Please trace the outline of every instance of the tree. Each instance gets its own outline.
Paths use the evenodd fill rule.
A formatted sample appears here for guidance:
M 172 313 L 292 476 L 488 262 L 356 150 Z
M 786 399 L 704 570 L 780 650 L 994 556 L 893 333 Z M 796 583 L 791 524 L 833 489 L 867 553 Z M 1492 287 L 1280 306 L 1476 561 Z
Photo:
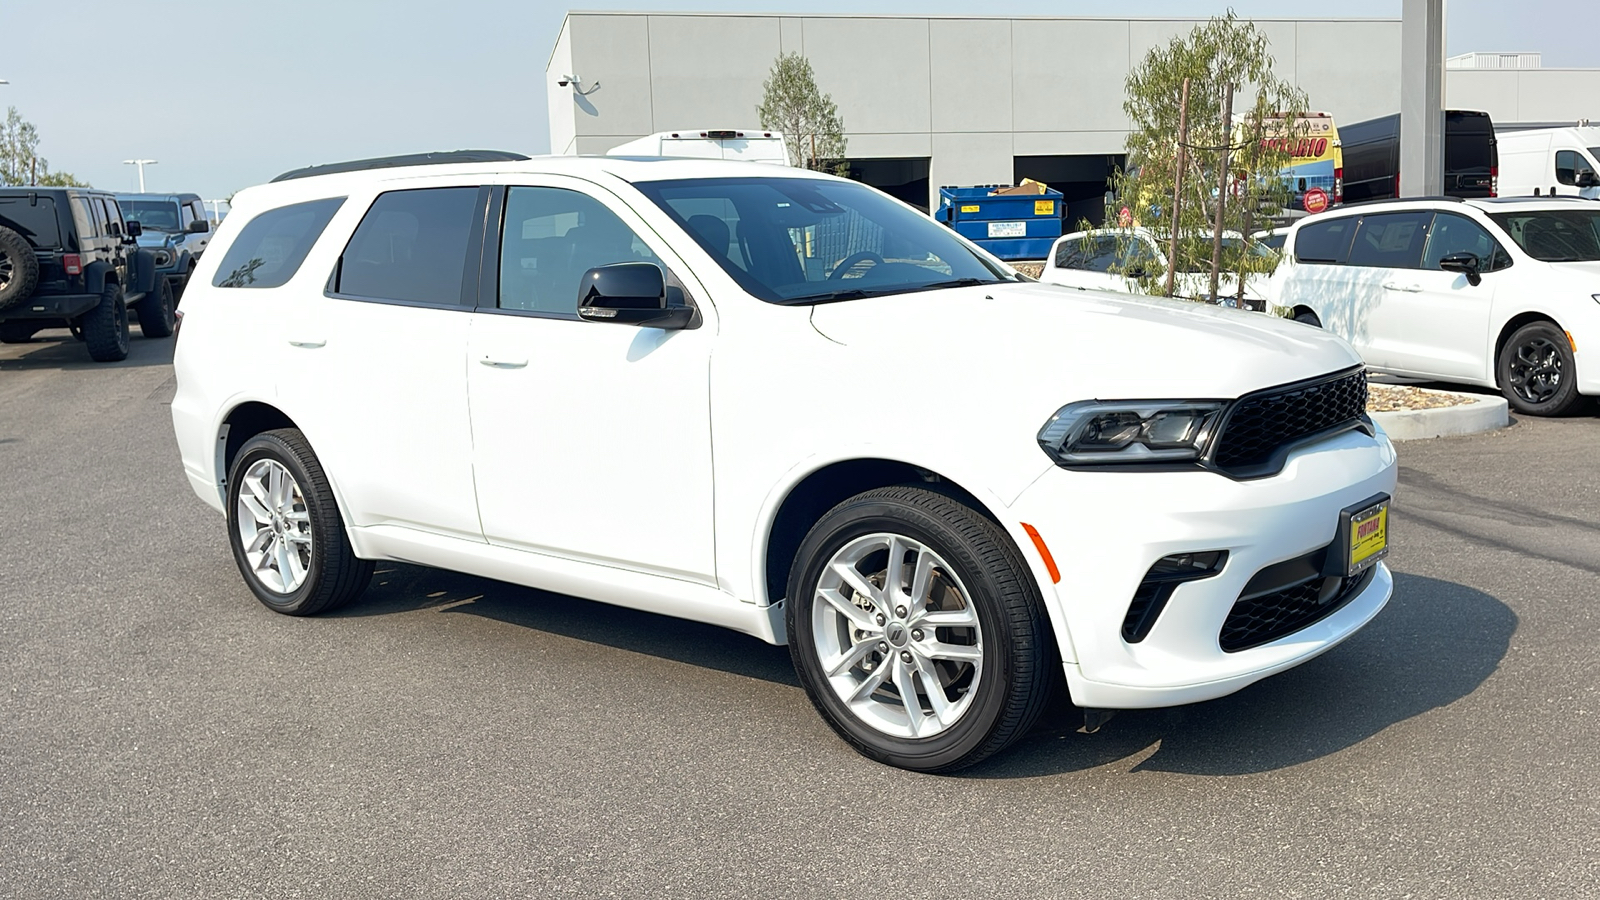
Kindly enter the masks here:
M 779 131 L 784 135 L 791 160 L 808 169 L 843 174 L 846 143 L 843 123 L 830 96 L 819 91 L 810 62 L 800 53 L 780 54 L 763 86 L 764 96 L 758 110 L 761 128 Z
M 38 135 L 35 126 L 23 119 L 15 107 L 9 107 L 6 119 L 0 127 L 0 184 L 20 185 L 35 184 L 46 186 L 89 186 L 68 173 L 50 173 L 47 159 L 37 155 Z
M 1130 219 L 1153 232 L 1167 254 L 1172 255 L 1174 229 L 1178 235 L 1174 267 L 1179 272 L 1211 272 L 1218 205 L 1222 205 L 1221 229 L 1248 234 L 1281 212 L 1290 192 L 1279 171 L 1291 160 L 1284 139 L 1304 136 L 1308 125 L 1296 115 L 1308 108 L 1307 94 L 1277 77 L 1265 34 L 1230 11 L 1155 49 L 1127 76 L 1124 109 L 1132 123 L 1126 143 L 1128 167 L 1112 177 L 1118 210 L 1128 208 Z M 1247 278 L 1269 272 L 1273 261 L 1251 252 L 1241 241 L 1223 246 L 1220 273 L 1238 276 L 1240 292 Z M 1123 272 L 1146 293 L 1165 293 L 1166 273 L 1141 264 Z M 1180 149 L 1180 106 L 1187 79 L 1186 141 Z M 1223 154 L 1228 158 L 1226 179 L 1221 179 Z M 1174 194 L 1181 182 L 1174 223 Z

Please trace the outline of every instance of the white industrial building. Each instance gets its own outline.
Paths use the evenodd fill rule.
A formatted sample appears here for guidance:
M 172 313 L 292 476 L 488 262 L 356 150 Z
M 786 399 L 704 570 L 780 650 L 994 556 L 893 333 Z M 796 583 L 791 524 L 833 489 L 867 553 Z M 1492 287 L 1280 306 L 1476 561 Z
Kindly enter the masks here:
M 1149 50 L 1189 31 L 1204 19 L 1050 17 L 808 16 L 732 13 L 569 12 L 545 70 L 553 153 L 599 153 L 634 138 L 666 130 L 755 127 L 763 82 L 780 52 L 802 52 L 812 64 L 819 87 L 835 100 L 846 128 L 851 175 L 920 205 L 935 205 L 939 185 L 1011 184 L 1025 176 L 1046 182 L 1067 195 L 1069 220 L 1100 217 L 1107 175 L 1122 162 L 1128 120 L 1122 109 L 1125 77 Z M 1401 21 L 1397 19 L 1256 19 L 1269 40 L 1278 71 L 1309 95 L 1312 107 L 1347 123 L 1394 113 L 1400 109 Z M 1446 104 L 1452 108 L 1487 109 L 1498 122 L 1600 118 L 1600 70 L 1453 67 L 1447 69 Z

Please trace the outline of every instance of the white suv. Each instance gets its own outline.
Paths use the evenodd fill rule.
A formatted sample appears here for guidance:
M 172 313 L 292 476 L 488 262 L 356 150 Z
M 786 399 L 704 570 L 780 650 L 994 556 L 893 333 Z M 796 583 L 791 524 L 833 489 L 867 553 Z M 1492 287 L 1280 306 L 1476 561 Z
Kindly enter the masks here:
M 1365 376 L 1358 357 L 1340 338 L 1270 317 L 1032 284 L 926 216 L 866 186 L 801 170 L 722 161 L 557 157 L 339 172 L 333 166 L 240 193 L 186 295 L 172 414 L 185 470 L 198 496 L 227 516 L 227 538 L 250 589 L 272 610 L 301 616 L 356 598 L 379 559 L 415 562 L 720 625 L 790 646 L 801 680 L 826 721 L 865 755 L 910 769 L 947 771 L 982 759 L 1024 734 L 1061 678 L 1095 723 L 1106 709 L 1166 706 L 1220 697 L 1324 652 L 1366 624 L 1388 601 L 1386 503 L 1396 478 L 1394 449 L 1364 414 Z
M 1351 341 L 1372 369 L 1390 374 L 1500 388 L 1515 410 L 1534 415 L 1558 415 L 1572 410 L 1586 395 L 1600 394 L 1600 365 L 1589 361 L 1600 341 L 1600 202 L 1572 198 L 1434 199 L 1383 202 L 1345 207 L 1303 219 L 1290 232 L 1283 260 L 1268 286 L 1276 304 L 1295 319 L 1323 327 Z

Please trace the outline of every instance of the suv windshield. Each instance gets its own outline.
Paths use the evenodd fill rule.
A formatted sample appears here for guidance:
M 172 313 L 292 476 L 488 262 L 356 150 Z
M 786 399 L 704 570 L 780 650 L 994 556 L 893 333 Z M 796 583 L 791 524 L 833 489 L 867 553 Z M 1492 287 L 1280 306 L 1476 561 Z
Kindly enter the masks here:
M 1491 213 L 1490 217 L 1526 252 L 1535 259 L 1548 262 L 1600 261 L 1600 210 L 1561 209 L 1503 213 Z
M 772 303 L 808 303 L 1015 280 L 1019 278 L 975 254 L 947 228 L 868 187 L 851 182 L 789 177 L 743 177 L 637 183 L 636 187 L 671 216 L 751 295 Z
M 139 221 L 143 229 L 167 232 L 176 232 L 180 231 L 178 207 L 174 202 L 158 201 L 119 200 L 118 204 L 122 211 L 124 218 L 130 221 Z

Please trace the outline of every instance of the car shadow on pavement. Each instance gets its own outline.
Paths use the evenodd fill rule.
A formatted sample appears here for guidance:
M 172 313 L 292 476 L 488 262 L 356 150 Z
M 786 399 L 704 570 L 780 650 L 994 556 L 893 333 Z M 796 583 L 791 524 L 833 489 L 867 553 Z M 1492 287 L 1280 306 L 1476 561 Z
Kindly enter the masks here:
M 83 343 L 75 339 L 64 329 L 41 333 L 25 344 L 5 345 L 6 349 L 21 353 L 13 359 L 0 356 L 0 371 L 91 369 L 111 369 L 167 365 L 172 362 L 173 342 L 171 338 L 149 339 L 139 336 L 136 331 L 129 341 L 129 356 L 120 362 L 96 362 L 91 359 Z
M 1056 704 L 1032 734 L 1007 752 L 962 774 L 982 778 L 1036 777 L 1106 765 L 1147 754 L 1129 769 L 1199 775 L 1242 775 L 1277 770 L 1331 755 L 1361 742 L 1395 724 L 1448 705 L 1474 692 L 1497 668 L 1519 623 L 1514 611 L 1495 598 L 1474 588 L 1422 576 L 1396 574 L 1394 597 L 1382 613 L 1354 637 L 1320 657 L 1222 699 L 1181 707 L 1120 712 L 1094 734 L 1079 733 L 1083 715 L 1063 701 Z
M 432 608 L 451 614 L 465 613 L 565 637 L 799 688 L 787 649 L 724 628 L 422 566 L 381 562 L 368 590 L 354 603 L 329 613 L 325 617 L 357 617 L 387 615 Z

